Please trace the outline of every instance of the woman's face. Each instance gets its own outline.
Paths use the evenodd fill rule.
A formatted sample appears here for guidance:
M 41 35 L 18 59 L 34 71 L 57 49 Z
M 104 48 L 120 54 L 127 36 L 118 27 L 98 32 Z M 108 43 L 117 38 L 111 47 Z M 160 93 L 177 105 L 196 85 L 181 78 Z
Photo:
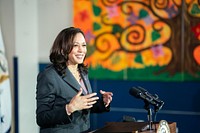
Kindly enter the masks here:
M 74 65 L 83 63 L 83 61 L 85 57 L 87 51 L 85 38 L 84 37 L 81 33 L 77 33 L 74 38 L 73 43 L 73 48 L 71 52 L 69 53 L 68 58 L 68 64 L 70 65 Z

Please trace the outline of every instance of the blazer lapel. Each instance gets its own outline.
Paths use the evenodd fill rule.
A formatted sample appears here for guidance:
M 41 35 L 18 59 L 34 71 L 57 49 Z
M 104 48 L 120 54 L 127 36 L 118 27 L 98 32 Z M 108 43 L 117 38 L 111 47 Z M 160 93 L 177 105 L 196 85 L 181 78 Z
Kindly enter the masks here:
M 71 87 L 77 90 L 77 93 L 79 91 L 81 87 L 79 83 L 77 81 L 69 70 L 70 69 L 66 68 L 66 75 L 63 79 L 64 81 L 68 83 Z
M 66 76 L 62 79 L 67 83 L 73 88 L 77 90 L 77 92 L 80 90 L 81 86 L 78 82 L 74 77 L 71 72 L 70 72 L 68 68 L 66 68 Z M 85 84 L 85 86 L 88 91 L 88 93 L 92 93 L 92 91 L 88 77 L 88 75 L 86 74 L 81 73 L 81 77 L 83 81 Z M 84 96 L 86 94 L 84 90 L 83 92 Z
M 92 93 L 92 91 L 88 77 L 88 75 L 86 75 L 82 73 L 81 72 L 81 77 L 82 79 L 85 84 L 86 90 L 87 88 L 88 93 Z

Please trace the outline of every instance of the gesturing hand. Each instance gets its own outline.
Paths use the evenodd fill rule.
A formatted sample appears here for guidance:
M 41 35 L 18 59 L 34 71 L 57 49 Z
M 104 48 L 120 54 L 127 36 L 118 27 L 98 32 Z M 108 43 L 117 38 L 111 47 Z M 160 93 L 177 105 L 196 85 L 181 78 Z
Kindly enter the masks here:
M 100 97 L 95 96 L 97 95 L 97 93 L 93 93 L 82 96 L 81 97 L 82 92 L 82 88 L 79 89 L 81 90 L 77 93 L 78 94 L 74 96 L 68 105 L 66 105 L 66 109 L 68 113 L 69 114 L 73 113 L 75 111 L 79 110 L 88 109 L 92 107 L 94 103 L 95 104 L 96 103 L 99 98 Z
M 113 93 L 111 92 L 107 92 L 100 90 L 100 92 L 103 96 L 103 101 L 105 105 L 106 108 L 110 103 L 112 100 Z

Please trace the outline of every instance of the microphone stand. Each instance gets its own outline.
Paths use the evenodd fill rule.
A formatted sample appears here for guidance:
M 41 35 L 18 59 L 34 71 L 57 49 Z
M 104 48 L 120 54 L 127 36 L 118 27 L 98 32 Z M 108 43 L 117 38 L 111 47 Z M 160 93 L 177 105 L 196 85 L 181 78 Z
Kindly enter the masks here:
M 153 131 L 152 124 L 153 123 L 152 118 L 152 109 L 150 108 L 150 104 L 146 101 L 143 102 L 145 103 L 144 110 L 145 108 L 148 112 L 148 120 L 149 124 L 147 126 L 148 127 L 147 130 L 145 126 L 145 129 L 142 129 L 142 131 L 148 130 L 149 131 Z

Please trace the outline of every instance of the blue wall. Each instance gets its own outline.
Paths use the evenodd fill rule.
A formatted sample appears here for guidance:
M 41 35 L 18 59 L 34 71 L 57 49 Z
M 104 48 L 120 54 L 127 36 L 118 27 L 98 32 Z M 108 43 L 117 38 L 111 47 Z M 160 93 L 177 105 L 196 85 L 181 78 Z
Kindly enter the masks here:
M 91 129 L 95 129 L 100 128 L 104 126 L 106 122 L 120 122 L 123 120 L 123 116 L 130 116 L 135 117 L 136 120 L 142 120 L 147 121 L 147 112 L 144 108 L 144 102 L 141 100 L 134 97 L 129 94 L 129 89 L 134 86 L 140 86 L 146 89 L 152 94 L 158 94 L 159 98 L 165 102 L 163 108 L 158 112 L 156 121 L 165 120 L 177 123 L 179 133 L 186 133 L 197 132 L 197 128 L 200 124 L 200 82 L 150 82 L 134 81 L 112 80 L 96 80 L 90 79 L 93 90 L 99 93 L 100 89 L 107 91 L 112 91 L 114 95 L 113 100 L 111 106 L 111 111 L 108 113 L 96 114 L 92 114 L 91 121 Z M 42 70 L 47 64 L 39 64 L 39 69 Z
M 158 112 L 156 121 L 165 120 L 177 123 L 178 131 L 181 133 L 185 133 L 196 132 L 197 129 L 194 127 L 198 127 L 200 124 L 200 82 L 143 82 L 131 81 L 127 81 L 95 80 L 91 80 L 91 83 L 94 90 L 99 91 L 100 88 L 107 91 L 111 91 L 114 93 L 113 100 L 111 106 L 111 112 L 102 114 L 94 115 L 92 117 L 92 121 L 94 121 L 92 128 L 99 128 L 103 126 L 106 122 L 110 122 L 115 121 L 115 122 L 123 120 L 123 116 L 128 115 L 136 118 L 136 120 L 142 120 L 147 121 L 147 112 L 144 108 L 144 102 L 141 100 L 134 97 L 129 94 L 129 89 L 134 86 L 141 86 L 147 90 L 152 94 L 158 94 L 160 99 L 164 101 L 165 103 L 162 109 Z

